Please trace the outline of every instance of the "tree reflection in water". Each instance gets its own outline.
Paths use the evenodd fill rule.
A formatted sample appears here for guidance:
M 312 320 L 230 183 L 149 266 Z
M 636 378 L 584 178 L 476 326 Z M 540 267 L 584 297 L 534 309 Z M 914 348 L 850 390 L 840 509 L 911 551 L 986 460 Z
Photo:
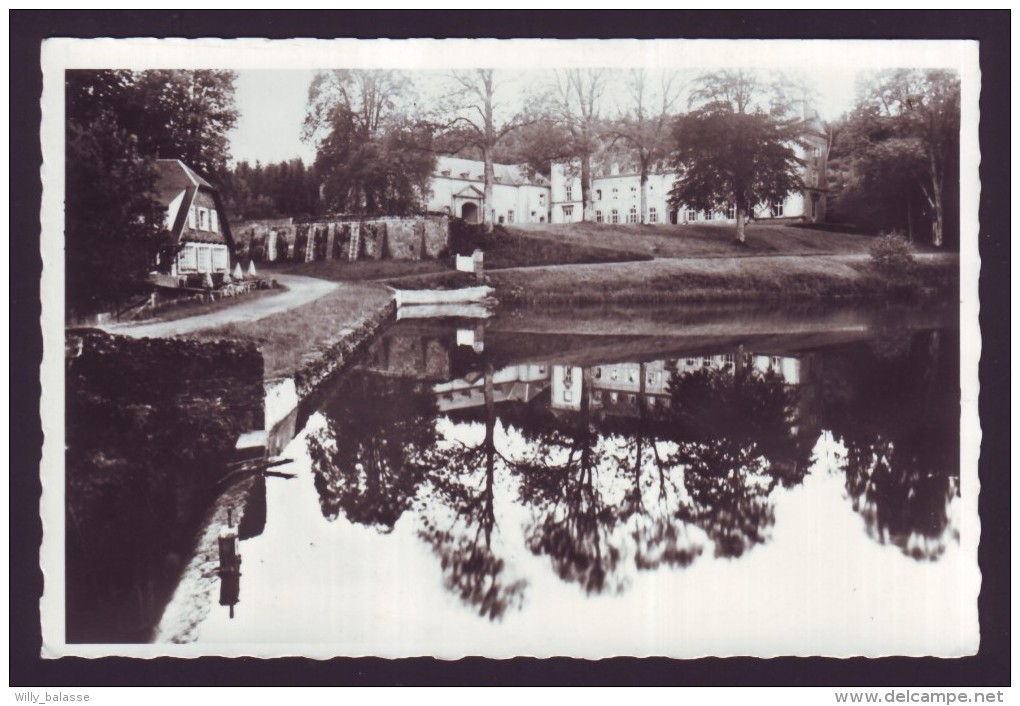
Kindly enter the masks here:
M 610 478 L 600 478 L 600 474 L 613 474 L 617 471 L 608 455 L 606 439 L 596 432 L 591 412 L 591 369 L 586 369 L 583 375 L 579 413 L 571 424 L 563 424 L 561 430 L 549 431 L 541 435 L 515 469 L 520 473 L 520 500 L 532 510 L 533 520 L 525 527 L 526 545 L 533 554 L 549 556 L 557 574 L 562 580 L 579 584 L 588 594 L 622 590 L 624 582 L 617 572 L 622 553 L 613 533 L 620 520 L 619 509 L 610 495 L 613 484 Z
M 327 422 L 323 429 L 309 436 L 307 443 L 322 514 L 329 520 L 335 520 L 341 512 L 350 522 L 374 527 L 382 532 L 389 532 L 404 512 L 410 508 L 424 474 L 428 471 L 427 456 L 437 439 L 435 428 L 436 412 L 434 399 L 428 389 L 413 381 L 355 373 L 322 410 Z M 394 403 L 380 403 L 381 399 L 399 401 Z
M 483 616 L 495 621 L 523 603 L 528 582 L 516 575 L 498 526 L 497 498 L 509 493 L 527 513 L 522 526 L 525 546 L 533 555 L 547 557 L 556 575 L 590 595 L 623 591 L 628 582 L 628 571 L 690 566 L 710 546 L 715 557 L 738 558 L 769 539 L 775 520 L 774 489 L 802 483 L 820 427 L 830 428 L 846 448 L 846 489 L 875 539 L 895 544 L 911 556 L 936 558 L 941 552 L 949 523 L 946 506 L 958 492 L 958 394 L 943 378 L 953 363 L 940 353 L 938 334 L 925 334 L 908 346 L 850 347 L 783 358 L 781 363 L 798 366 L 796 385 L 785 380 L 773 358 L 749 356 L 739 348 L 722 367 L 708 365 L 671 373 L 668 386 L 648 395 L 645 364 L 636 365 L 640 385 L 627 405 L 601 397 L 614 383 L 593 375 L 594 368 L 580 369 L 580 395 L 572 406 L 553 403 L 545 393 L 514 398 L 502 387 L 498 418 L 493 365 L 484 365 L 484 400 L 458 407 L 438 432 L 435 392 L 420 382 L 357 373 L 323 410 L 328 424 L 308 440 L 322 513 L 389 531 L 403 514 L 413 509 L 418 535 L 440 559 L 445 587 Z M 475 419 L 484 423 L 484 438 L 471 445 L 460 440 L 470 428 L 457 419 Z M 524 442 L 501 454 L 496 435 L 499 420 L 509 435 Z
M 797 446 L 790 424 L 797 398 L 797 391 L 772 370 L 759 371 L 743 364 L 743 355 L 738 353 L 736 368 L 730 371 L 708 367 L 686 374 L 674 374 L 671 383 L 673 422 L 672 435 L 679 446 L 668 462 L 685 467 L 684 482 L 688 501 L 680 506 L 678 513 L 684 520 L 702 528 L 713 542 L 716 556 L 738 557 L 755 545 L 766 541 L 775 520 L 771 493 L 777 484 L 794 485 L 802 480 L 806 463 L 779 462 L 781 458 L 797 454 Z M 802 468 L 798 475 L 790 475 L 788 468 Z
M 936 560 L 945 550 L 947 541 L 953 533 L 948 510 L 953 499 L 959 495 L 959 432 L 960 404 L 956 373 L 955 343 L 943 345 L 941 332 L 931 331 L 859 350 L 833 360 L 826 374 L 826 402 L 833 435 L 846 446 L 845 487 L 855 510 L 863 517 L 869 535 L 879 542 L 894 544 L 906 555 L 919 559 Z
M 496 420 L 492 365 L 487 365 L 484 372 L 485 434 L 481 445 L 473 447 L 454 442 L 440 444 L 430 454 L 428 486 L 420 504 L 421 526 L 419 534 L 440 558 L 446 586 L 480 614 L 493 620 L 502 618 L 509 608 L 519 608 L 523 601 L 527 581 L 509 578 L 505 561 L 496 555 L 493 545 L 493 534 L 497 527 L 494 505 L 494 483 L 496 466 L 495 429 Z

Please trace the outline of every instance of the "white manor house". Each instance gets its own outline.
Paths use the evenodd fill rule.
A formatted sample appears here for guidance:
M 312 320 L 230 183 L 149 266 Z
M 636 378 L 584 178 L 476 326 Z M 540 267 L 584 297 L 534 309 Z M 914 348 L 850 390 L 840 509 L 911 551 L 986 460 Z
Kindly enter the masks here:
M 494 164 L 493 219 L 495 223 L 562 223 L 581 222 L 583 214 L 580 179 L 575 165 L 554 163 L 551 169 L 551 180 L 515 165 Z M 789 195 L 783 203 L 757 205 L 753 215 L 755 219 L 784 219 L 814 222 L 824 220 L 826 204 L 826 171 L 828 144 L 824 125 L 815 114 L 808 122 L 804 147 L 796 146 L 797 157 L 803 162 L 802 180 L 805 188 Z M 429 211 L 446 213 L 473 223 L 481 222 L 484 205 L 483 161 L 440 156 L 431 180 L 427 207 Z M 640 223 L 640 178 L 638 173 L 614 164 L 602 170 L 596 169 L 592 179 L 593 219 L 596 223 Z M 712 212 L 672 207 L 667 200 L 676 174 L 659 168 L 648 175 L 646 223 L 731 222 L 735 220 L 735 207 Z

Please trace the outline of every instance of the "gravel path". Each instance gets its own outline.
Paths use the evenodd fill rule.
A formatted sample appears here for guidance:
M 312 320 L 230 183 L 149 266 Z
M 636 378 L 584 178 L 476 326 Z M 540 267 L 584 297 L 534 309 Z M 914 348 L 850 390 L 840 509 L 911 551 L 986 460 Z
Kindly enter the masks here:
M 275 296 L 263 297 L 203 315 L 162 322 L 146 323 L 109 324 L 101 327 L 110 333 L 135 337 L 170 337 L 226 324 L 257 320 L 298 307 L 315 300 L 336 289 L 341 284 L 324 280 L 288 274 L 277 274 L 273 277 L 288 289 Z

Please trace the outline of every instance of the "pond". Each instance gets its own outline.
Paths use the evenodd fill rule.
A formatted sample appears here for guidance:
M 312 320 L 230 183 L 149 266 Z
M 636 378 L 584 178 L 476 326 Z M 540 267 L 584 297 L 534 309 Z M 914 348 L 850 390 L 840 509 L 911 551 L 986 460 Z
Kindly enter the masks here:
M 231 608 L 215 606 L 198 630 L 200 643 L 299 644 L 299 654 L 407 656 L 620 655 L 961 654 L 976 636 L 976 605 L 967 578 L 974 568 L 960 548 L 959 338 L 952 311 L 672 308 L 656 310 L 518 311 L 488 321 L 452 320 L 399 321 L 383 334 L 360 364 L 325 393 L 285 452 L 294 479 L 270 478 L 260 489 L 258 530 L 243 533 L 241 582 Z

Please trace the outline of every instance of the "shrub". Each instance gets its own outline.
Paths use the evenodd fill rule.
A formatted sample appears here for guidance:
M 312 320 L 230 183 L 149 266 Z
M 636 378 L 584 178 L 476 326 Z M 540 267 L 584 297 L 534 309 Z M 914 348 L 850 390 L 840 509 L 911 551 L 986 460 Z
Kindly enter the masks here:
M 902 271 L 909 270 L 915 262 L 913 245 L 899 232 L 894 231 L 888 234 L 880 234 L 870 251 L 873 262 L 882 269 L 892 271 Z

